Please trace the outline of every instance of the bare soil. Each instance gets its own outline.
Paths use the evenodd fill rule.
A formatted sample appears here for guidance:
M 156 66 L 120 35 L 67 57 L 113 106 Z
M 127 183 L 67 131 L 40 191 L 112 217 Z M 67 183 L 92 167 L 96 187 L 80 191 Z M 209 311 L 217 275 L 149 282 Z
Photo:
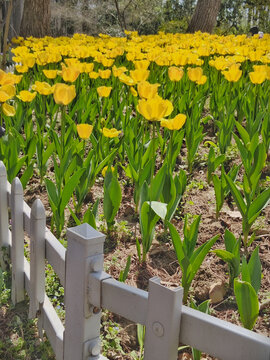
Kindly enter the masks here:
M 122 185 L 122 204 L 117 216 L 115 229 L 107 235 L 105 246 L 105 270 L 112 275 L 115 279 L 119 278 L 120 273 L 125 267 L 128 255 L 131 255 L 131 264 L 126 283 L 147 290 L 149 279 L 157 275 L 164 285 L 170 287 L 178 287 L 181 282 L 181 272 L 169 234 L 165 231 L 161 221 L 156 225 L 156 235 L 146 264 L 139 264 L 136 247 L 136 236 L 140 239 L 138 219 L 133 200 L 133 187 L 127 183 L 122 173 L 119 178 Z M 213 248 L 224 248 L 223 234 L 227 228 L 238 238 L 242 233 L 241 216 L 231 198 L 227 199 L 218 219 L 215 216 L 215 196 L 213 186 L 207 183 L 207 174 L 206 157 L 209 150 L 204 147 L 200 147 L 199 156 L 195 164 L 193 173 L 189 180 L 185 195 L 175 215 L 173 222 L 182 237 L 184 214 L 201 215 L 199 231 L 198 246 L 219 233 L 220 237 Z M 190 296 L 198 304 L 209 298 L 210 287 L 218 282 L 225 284 L 226 292 L 222 301 L 211 305 L 211 315 L 241 326 L 234 296 L 227 284 L 229 279 L 227 265 L 213 253 L 209 252 L 205 259 L 192 284 Z M 259 298 L 260 304 L 264 303 L 270 295 L 270 205 L 264 209 L 254 227 L 256 234 L 256 238 L 250 248 L 250 253 L 258 244 L 263 274 Z M 133 350 L 138 350 L 138 343 L 136 337 L 136 325 L 116 315 L 107 313 L 103 316 L 104 324 L 103 329 L 106 336 L 109 327 L 105 325 L 110 321 L 119 327 L 117 335 L 120 339 L 120 345 L 125 353 L 123 356 L 115 347 L 108 350 L 106 356 L 110 359 L 133 359 L 128 354 Z M 25 192 L 25 200 L 30 206 L 36 198 L 40 198 L 45 206 L 48 227 L 50 223 L 51 213 L 44 185 L 40 187 L 38 176 L 32 178 Z M 270 303 L 267 302 L 261 308 L 260 314 L 253 331 L 266 336 L 270 336 Z M 103 178 L 99 178 L 93 188 L 82 210 L 83 213 L 90 203 L 100 197 L 100 214 L 102 210 Z M 179 351 L 179 359 L 191 359 L 190 350 Z M 186 168 L 184 157 L 178 157 L 178 167 Z M 100 232 L 107 232 L 102 218 L 98 224 Z M 265 182 L 264 186 L 270 186 L 266 176 L 270 176 L 269 167 L 264 174 Z M 74 222 L 67 212 L 68 226 L 73 226 Z M 5 318 L 5 309 L 1 309 L 0 322 Z M 208 355 L 203 354 L 205 359 L 214 359 Z M 236 156 L 233 162 L 239 162 Z

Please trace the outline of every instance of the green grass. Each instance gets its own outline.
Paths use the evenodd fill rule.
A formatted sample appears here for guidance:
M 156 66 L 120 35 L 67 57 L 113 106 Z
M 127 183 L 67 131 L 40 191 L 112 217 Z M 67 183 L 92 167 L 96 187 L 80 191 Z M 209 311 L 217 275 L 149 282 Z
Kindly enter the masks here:
M 35 359 L 46 360 L 55 360 L 54 353 L 45 335 L 42 340 L 39 337 L 37 327 L 37 319 L 29 320 L 28 317 L 29 302 L 26 300 L 14 306 L 11 301 L 11 271 L 6 271 L 2 272 L 0 268 L 0 351 L 0 359 L 11 360 L 31 360 Z

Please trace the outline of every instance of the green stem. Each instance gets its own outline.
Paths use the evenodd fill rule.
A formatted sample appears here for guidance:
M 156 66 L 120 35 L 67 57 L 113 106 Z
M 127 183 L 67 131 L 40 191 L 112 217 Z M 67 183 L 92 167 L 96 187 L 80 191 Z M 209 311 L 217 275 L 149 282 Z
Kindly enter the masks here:
M 172 170 L 172 158 L 173 148 L 174 132 L 173 130 L 170 130 L 170 136 L 171 134 L 169 142 L 168 157 L 168 172 L 170 173 Z
M 153 143 L 152 150 L 152 164 L 151 169 L 150 186 L 150 205 L 151 207 L 152 195 L 152 181 L 154 176 L 155 164 L 155 140 L 156 142 L 155 131 L 156 123 L 154 120 L 152 128 L 152 139 Z
M 60 162 L 63 157 L 64 157 L 65 149 L 65 108 L 63 105 L 61 108 L 61 152 L 60 157 L 61 155 Z

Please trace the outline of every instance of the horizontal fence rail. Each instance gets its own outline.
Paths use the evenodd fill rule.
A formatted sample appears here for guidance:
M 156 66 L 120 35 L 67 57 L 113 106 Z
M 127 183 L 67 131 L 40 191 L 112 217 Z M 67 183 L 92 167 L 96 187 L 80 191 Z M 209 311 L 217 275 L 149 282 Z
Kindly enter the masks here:
M 131 321 L 145 326 L 144 360 L 176 360 L 179 344 L 186 344 L 211 355 L 223 360 L 270 360 L 270 338 L 264 336 L 182 305 L 183 288 L 170 289 L 161 285 L 157 277 L 150 279 L 148 292 L 112 279 L 110 275 L 103 271 L 104 256 L 103 251 L 105 237 L 86 223 L 67 230 L 67 250 L 46 227 L 45 210 L 40 200 L 36 200 L 31 208 L 23 201 L 23 189 L 19 179 L 15 178 L 10 186 L 4 164 L 0 161 L 0 257 L 1 267 L 5 269 L 9 261 L 5 253 L 10 254 L 12 266 L 12 302 L 15 304 L 25 299 L 25 291 L 29 297 L 29 317 L 37 317 L 40 334 L 44 330 L 52 346 L 57 360 L 107 360 L 101 355 L 100 326 L 102 307 Z M 45 267 L 46 261 L 52 266 L 65 290 L 65 327 L 58 316 L 45 291 Z M 30 263 L 24 255 L 25 232 L 30 239 Z

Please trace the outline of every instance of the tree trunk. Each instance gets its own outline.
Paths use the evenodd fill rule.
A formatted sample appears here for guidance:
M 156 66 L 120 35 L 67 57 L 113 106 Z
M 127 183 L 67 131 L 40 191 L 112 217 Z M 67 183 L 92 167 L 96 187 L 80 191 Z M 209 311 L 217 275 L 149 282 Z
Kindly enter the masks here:
M 51 15 L 50 4 L 50 0 L 24 0 L 24 8 L 20 31 L 20 35 L 25 37 L 30 36 L 39 37 L 43 37 L 50 34 L 50 21 Z
M 216 24 L 217 16 L 221 6 L 221 0 L 198 0 L 195 10 L 187 30 L 188 33 L 195 33 L 193 32 L 199 31 L 211 33 L 213 30 Z
M 11 22 L 9 34 L 9 38 L 15 37 L 19 36 L 20 27 L 23 13 L 23 10 L 24 0 L 13 0 L 13 8 Z

